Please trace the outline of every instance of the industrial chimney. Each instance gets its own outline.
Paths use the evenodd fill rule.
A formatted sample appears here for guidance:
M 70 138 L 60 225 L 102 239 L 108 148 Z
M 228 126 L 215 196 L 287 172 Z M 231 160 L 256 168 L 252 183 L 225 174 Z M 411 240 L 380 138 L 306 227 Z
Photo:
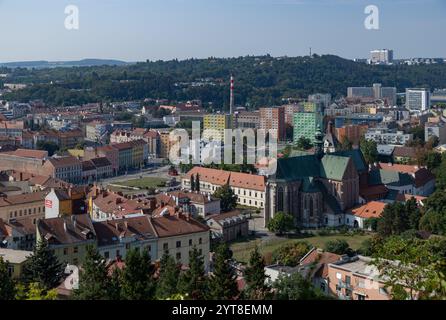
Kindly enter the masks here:
M 231 74 L 230 83 L 230 115 L 232 115 L 234 111 L 234 78 Z

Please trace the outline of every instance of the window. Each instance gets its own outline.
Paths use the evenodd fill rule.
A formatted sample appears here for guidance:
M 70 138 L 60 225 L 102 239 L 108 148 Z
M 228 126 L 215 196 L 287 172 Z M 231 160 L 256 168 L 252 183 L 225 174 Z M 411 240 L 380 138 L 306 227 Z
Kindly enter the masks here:
M 382 287 L 380 288 L 379 289 L 379 293 L 382 295 L 388 295 L 388 293 L 386 289 L 387 288 Z
M 357 295 L 357 300 L 365 300 L 365 296 L 361 295 Z
M 168 250 L 168 243 L 164 243 L 163 246 L 163 250 Z
M 129 250 L 130 248 L 130 244 L 126 244 L 126 250 Z
M 104 252 L 104 256 L 107 260 L 109 257 L 109 252 L 107 251 L 108 252 Z
M 179 252 L 177 253 L 176 254 L 176 259 L 179 260 L 181 259 L 181 253 Z
M 116 257 L 120 257 L 120 250 L 116 250 Z
M 189 246 L 192 246 L 193 243 L 192 239 L 189 239 Z
M 73 250 L 73 251 L 76 255 L 78 252 L 78 247 L 74 247 Z
M 68 255 L 68 248 L 64 248 L 63 250 L 63 254 L 66 255 Z
M 149 245 L 146 247 L 148 252 L 151 252 L 151 245 Z
M 202 238 L 199 238 L 199 244 L 202 244 Z

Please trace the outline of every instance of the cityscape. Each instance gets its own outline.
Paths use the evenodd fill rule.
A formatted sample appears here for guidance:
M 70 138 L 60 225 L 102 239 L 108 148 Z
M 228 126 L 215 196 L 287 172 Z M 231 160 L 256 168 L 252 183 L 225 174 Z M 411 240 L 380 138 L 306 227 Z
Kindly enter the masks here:
M 99 58 L 61 59 L 8 59 L 0 63 L 0 302 L 19 300 L 196 301 L 232 301 L 234 309 L 225 308 L 226 315 L 266 315 L 275 313 L 274 301 L 318 300 L 325 301 L 442 300 L 446 298 L 446 58 L 433 49 L 422 56 L 399 52 L 397 42 L 394 47 L 382 48 L 364 44 L 363 58 L 345 57 L 332 53 L 319 53 L 313 46 L 306 55 L 250 54 L 239 56 L 173 59 L 141 59 L 137 61 Z M 63 16 L 67 33 L 84 28 L 81 4 L 67 6 Z M 207 318 L 210 309 L 177 304 L 170 315 L 191 315 Z M 376 32 L 378 22 L 376 6 L 366 7 L 364 32 Z M 265 301 L 263 305 L 246 304 L 242 301 Z

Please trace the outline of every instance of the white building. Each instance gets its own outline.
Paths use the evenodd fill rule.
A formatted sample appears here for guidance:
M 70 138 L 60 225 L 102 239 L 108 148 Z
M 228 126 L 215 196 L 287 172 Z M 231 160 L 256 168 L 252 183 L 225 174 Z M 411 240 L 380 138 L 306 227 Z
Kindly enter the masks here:
M 379 49 L 377 50 L 372 50 L 370 53 L 370 64 L 385 64 L 385 65 L 393 63 L 393 50 L 385 49 Z
M 413 134 L 406 134 L 401 131 L 393 131 L 386 129 L 378 129 L 370 129 L 366 132 L 365 137 L 368 140 L 372 140 L 381 145 L 404 145 L 408 142 L 413 140 Z
M 430 107 L 430 90 L 425 88 L 419 88 L 409 89 L 410 88 L 406 89 L 406 108 L 412 111 L 424 111 L 429 109 Z

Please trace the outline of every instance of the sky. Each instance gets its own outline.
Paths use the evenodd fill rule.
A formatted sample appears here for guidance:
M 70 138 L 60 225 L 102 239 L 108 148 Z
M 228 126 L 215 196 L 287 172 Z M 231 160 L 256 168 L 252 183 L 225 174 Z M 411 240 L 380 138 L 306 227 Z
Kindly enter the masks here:
M 0 62 L 40 60 L 58 61 L 92 58 L 118 59 L 128 61 L 159 60 L 213 57 L 231 57 L 268 54 L 275 56 L 294 56 L 307 55 L 311 47 L 314 54 L 333 54 L 348 58 L 367 58 L 370 50 L 382 48 L 394 49 L 395 58 L 422 57 L 446 57 L 446 0 L 0 0 Z M 79 10 L 79 30 L 69 30 L 65 28 L 65 7 L 74 4 Z M 368 15 L 364 11 L 368 5 L 375 5 L 379 10 L 379 30 L 365 29 L 364 22 Z

